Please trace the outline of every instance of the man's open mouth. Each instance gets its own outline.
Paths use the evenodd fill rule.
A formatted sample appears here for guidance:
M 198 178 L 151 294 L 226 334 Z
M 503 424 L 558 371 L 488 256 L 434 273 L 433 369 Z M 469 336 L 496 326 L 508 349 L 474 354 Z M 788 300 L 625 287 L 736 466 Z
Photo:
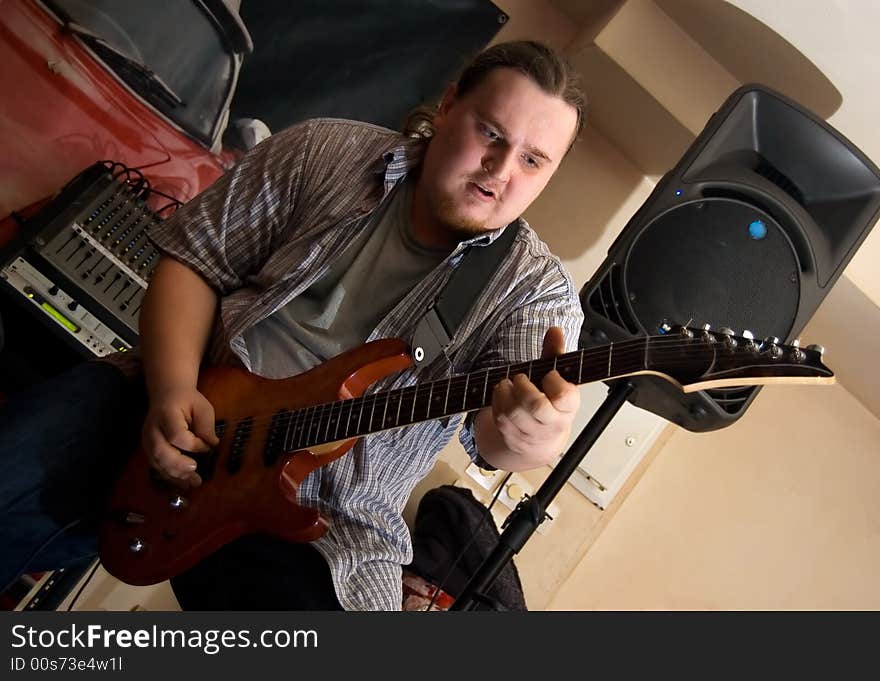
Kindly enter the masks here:
M 482 194 L 487 197 L 493 197 L 494 193 L 491 190 L 487 189 L 479 184 L 475 183 L 474 182 L 474 186 L 478 189 L 478 191 Z

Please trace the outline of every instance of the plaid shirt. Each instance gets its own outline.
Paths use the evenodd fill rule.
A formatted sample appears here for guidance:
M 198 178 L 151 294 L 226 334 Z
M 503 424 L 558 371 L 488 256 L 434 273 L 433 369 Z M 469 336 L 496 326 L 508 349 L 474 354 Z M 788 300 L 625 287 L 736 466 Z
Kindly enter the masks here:
M 151 231 L 153 242 L 203 276 L 221 295 L 221 306 L 206 359 L 213 363 L 235 363 L 251 368 L 242 333 L 286 304 L 316 281 L 367 221 L 362 218 L 373 211 L 398 180 L 420 163 L 425 143 L 367 123 L 317 118 L 277 133 L 256 147 L 237 166 Z M 462 421 L 459 416 L 381 432 L 362 438 L 348 454 L 308 475 L 297 494 L 302 503 L 317 507 L 332 522 L 326 535 L 314 543 L 329 564 L 339 600 L 346 610 L 401 609 L 402 599 L 401 565 L 412 562 L 411 539 L 401 513 L 415 485 L 431 470 L 438 452 L 451 438 Z M 510 252 L 460 327 L 446 354 L 425 367 L 413 368 L 377 382 L 370 391 L 386 390 L 485 368 L 539 358 L 544 333 L 551 324 L 563 327 L 568 350 L 575 348 L 583 318 L 576 291 L 567 272 L 522 219 Z M 430 302 L 436 299 L 470 243 L 487 244 L 499 235 L 501 230 L 463 242 L 382 320 L 367 340 L 397 336 L 408 341 Z M 459 439 L 472 458 L 477 457 L 469 418 Z

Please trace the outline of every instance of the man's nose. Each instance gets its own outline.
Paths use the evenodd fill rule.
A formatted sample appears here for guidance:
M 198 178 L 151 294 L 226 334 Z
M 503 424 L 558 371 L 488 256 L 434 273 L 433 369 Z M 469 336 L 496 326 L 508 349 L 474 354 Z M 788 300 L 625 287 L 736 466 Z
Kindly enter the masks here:
M 483 170 L 493 179 L 503 183 L 507 183 L 514 169 L 515 155 L 512 150 L 493 149 L 483 157 L 482 162 Z

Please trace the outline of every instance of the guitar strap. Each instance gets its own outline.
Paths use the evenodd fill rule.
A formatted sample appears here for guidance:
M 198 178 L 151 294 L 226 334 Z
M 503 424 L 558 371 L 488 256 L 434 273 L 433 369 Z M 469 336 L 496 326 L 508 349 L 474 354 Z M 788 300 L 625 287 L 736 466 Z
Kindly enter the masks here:
M 412 354 L 416 366 L 424 366 L 436 359 L 452 342 L 461 323 L 472 307 L 487 283 L 509 251 L 519 229 L 518 221 L 513 221 L 492 244 L 484 246 L 471 245 L 462 257 L 462 261 L 456 269 L 436 299 L 419 322 L 413 335 Z

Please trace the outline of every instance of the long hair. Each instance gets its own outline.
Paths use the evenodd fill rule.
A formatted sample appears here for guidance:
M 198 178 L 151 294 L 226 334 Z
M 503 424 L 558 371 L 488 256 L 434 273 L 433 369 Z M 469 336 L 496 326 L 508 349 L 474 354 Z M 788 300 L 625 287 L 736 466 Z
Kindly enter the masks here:
M 560 98 L 577 111 L 577 121 L 572 145 L 583 128 L 587 105 L 587 98 L 580 85 L 579 77 L 567 60 L 546 45 L 536 41 L 513 41 L 494 45 L 479 53 L 460 75 L 456 85 L 456 96 L 463 96 L 477 87 L 493 69 L 503 67 L 515 69 L 530 78 L 546 93 Z M 437 111 L 437 106 L 422 105 L 408 113 L 403 129 L 404 134 L 411 137 L 428 139 L 434 135 L 433 121 Z

